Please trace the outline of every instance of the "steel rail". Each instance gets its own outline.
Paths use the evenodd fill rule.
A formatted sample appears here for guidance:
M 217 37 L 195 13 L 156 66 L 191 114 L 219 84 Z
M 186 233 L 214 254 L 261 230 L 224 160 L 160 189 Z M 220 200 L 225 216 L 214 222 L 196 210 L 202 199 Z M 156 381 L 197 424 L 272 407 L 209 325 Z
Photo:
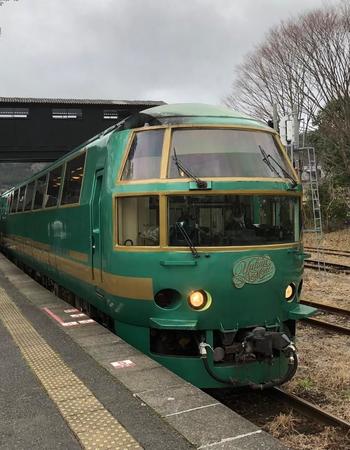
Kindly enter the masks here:
M 278 399 L 282 400 L 286 402 L 298 411 L 310 418 L 322 423 L 328 425 L 335 427 L 340 427 L 347 433 L 350 429 L 350 423 L 343 419 L 323 410 L 323 409 L 318 406 L 311 403 L 296 395 L 287 392 L 280 388 L 276 387 L 271 389 L 271 394 Z
M 321 320 L 314 318 L 305 318 L 300 320 L 302 321 L 316 327 L 325 329 L 342 334 L 349 335 L 350 335 L 350 328 L 339 325 Z
M 274 397 L 287 403 L 293 408 L 300 412 L 304 415 L 321 423 L 335 427 L 339 427 L 347 433 L 350 429 L 350 423 L 345 420 L 325 411 L 316 405 L 309 402 L 293 394 L 289 393 L 279 387 L 275 387 L 268 391 L 270 392 Z
M 340 256 L 350 257 L 350 251 L 333 249 L 325 248 L 320 247 L 320 248 L 308 246 L 304 246 L 304 249 L 315 253 L 318 252 L 331 255 Z
M 309 306 L 314 307 L 321 310 L 332 313 L 339 314 L 346 316 L 350 316 L 350 310 L 337 307 L 330 305 L 307 300 L 300 300 L 300 303 Z
M 318 270 L 319 268 L 322 269 L 328 270 L 330 272 L 338 273 L 343 272 L 347 274 L 350 274 L 350 266 L 333 263 L 326 262 L 314 260 L 308 260 L 304 262 L 304 267 Z
M 261 391 L 256 391 L 254 392 L 259 393 L 266 398 L 273 399 L 284 404 L 298 412 L 304 416 L 317 422 L 323 425 L 325 425 L 339 428 L 347 434 L 350 430 L 350 423 L 344 419 L 338 417 L 333 414 L 326 411 L 320 407 L 294 394 L 290 393 L 279 387 L 274 387 Z M 235 410 L 235 408 L 224 399 L 214 395 L 216 399 L 227 406 L 231 409 Z M 245 388 L 240 394 L 237 390 L 235 394 L 231 391 L 229 395 L 232 396 L 232 393 L 236 397 L 242 394 L 246 397 L 248 392 Z M 245 415 L 243 416 L 250 420 L 252 420 Z

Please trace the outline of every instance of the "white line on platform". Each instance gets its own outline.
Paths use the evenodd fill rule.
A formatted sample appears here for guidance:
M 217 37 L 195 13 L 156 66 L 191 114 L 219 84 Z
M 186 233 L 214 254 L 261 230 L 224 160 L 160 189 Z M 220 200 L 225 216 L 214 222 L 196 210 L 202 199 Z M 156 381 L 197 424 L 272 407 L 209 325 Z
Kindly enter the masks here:
M 214 406 L 219 405 L 221 405 L 221 403 L 214 403 L 212 404 L 206 405 L 198 407 L 192 408 L 190 409 L 177 412 L 166 415 L 163 417 L 168 417 L 185 413 L 197 410 Z
M 179 384 L 170 385 L 160 389 L 156 388 L 149 389 L 142 391 L 133 394 L 134 397 L 138 397 L 145 393 L 157 391 L 158 392 L 167 391 L 165 390 L 180 388 L 183 386 L 183 383 Z
M 92 319 L 87 319 L 85 320 L 81 320 L 77 321 L 80 323 L 78 324 L 85 324 L 92 323 L 96 322 Z
M 263 431 L 260 429 L 249 433 L 244 434 L 233 437 L 222 439 L 221 441 L 215 442 L 208 444 L 203 445 L 197 448 L 199 449 L 197 450 L 209 448 L 214 446 L 222 444 L 228 442 L 236 440 L 253 435 L 261 433 Z

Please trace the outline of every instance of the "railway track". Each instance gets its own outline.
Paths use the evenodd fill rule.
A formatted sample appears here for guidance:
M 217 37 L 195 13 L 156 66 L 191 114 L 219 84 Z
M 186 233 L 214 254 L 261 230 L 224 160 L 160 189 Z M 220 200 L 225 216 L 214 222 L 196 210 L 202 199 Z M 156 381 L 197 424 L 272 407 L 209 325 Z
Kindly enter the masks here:
M 316 405 L 309 402 L 293 394 L 287 392 L 280 388 L 276 387 L 268 391 L 268 395 L 270 395 L 286 403 L 293 408 L 303 415 L 318 422 L 328 426 L 331 426 L 340 428 L 346 433 L 350 431 L 350 423 L 332 414 L 327 412 L 321 408 Z
M 327 248 L 320 247 L 320 248 L 309 246 L 304 246 L 304 250 L 310 251 L 314 253 L 317 253 L 318 251 L 321 253 L 330 255 L 339 256 L 350 257 L 350 251 L 342 250 Z
M 329 330 L 330 331 L 336 332 L 341 334 L 350 335 L 350 328 L 342 325 L 318 319 L 319 318 L 310 317 L 312 318 L 308 318 L 302 319 L 302 321 L 311 325 L 312 326 Z M 300 304 L 301 303 L 306 305 L 315 307 L 321 311 L 328 313 L 340 315 L 347 317 L 350 317 L 350 311 L 345 309 L 340 308 L 329 305 L 325 305 L 318 303 L 305 300 L 301 300 Z
M 303 319 L 300 319 L 304 322 L 316 327 L 325 329 L 331 331 L 336 332 L 341 334 L 350 335 L 350 328 L 346 327 L 333 323 L 328 322 L 314 318 L 307 318 Z
M 318 405 L 303 398 L 276 387 L 259 392 L 244 390 L 240 393 L 235 394 L 229 392 L 225 395 L 220 395 L 217 399 L 263 429 L 269 432 L 274 429 L 274 422 L 278 423 L 279 417 L 282 416 L 288 417 L 291 412 L 293 417 L 297 419 L 294 424 L 294 431 L 290 431 L 291 434 L 313 436 L 321 436 L 325 428 L 329 426 L 333 427 L 337 430 L 335 433 L 337 437 L 336 442 L 330 441 L 334 447 L 326 447 L 329 448 L 338 448 L 338 444 L 348 442 L 350 429 L 350 422 L 327 411 Z M 346 317 L 350 317 L 350 311 L 348 310 L 329 305 L 325 305 L 307 300 L 302 300 L 300 303 L 315 307 L 326 313 L 338 314 Z M 330 328 L 334 331 L 343 332 L 343 328 L 336 325 L 327 323 L 325 327 Z M 277 438 L 287 438 L 288 443 L 288 431 L 285 436 L 281 430 Z M 315 438 L 315 448 L 317 448 L 317 438 Z M 346 329 L 346 333 L 350 334 L 350 329 Z M 311 324 L 316 325 L 316 320 Z M 320 321 L 317 321 L 317 326 Z
M 329 272 L 336 273 L 341 273 L 350 274 L 350 266 L 327 262 L 320 262 L 316 260 L 309 259 L 303 263 L 306 268 L 316 269 L 315 270 L 323 269 Z
M 346 257 L 350 257 L 350 251 L 341 250 L 326 248 L 320 248 L 305 246 L 304 249 L 311 252 L 316 253 L 319 251 L 321 253 L 329 255 L 339 256 Z
M 341 314 L 345 316 L 349 316 L 350 318 L 350 310 L 337 307 L 336 307 L 332 305 L 327 305 L 320 303 L 315 302 L 313 301 L 305 300 L 301 300 L 300 303 L 305 305 L 314 307 L 323 311 L 332 313 L 337 314 Z
M 340 442 L 349 435 L 350 425 L 348 421 L 326 411 L 320 407 L 300 397 L 290 393 L 279 387 L 273 388 L 261 391 L 255 391 L 244 389 L 240 391 L 224 390 L 217 390 L 208 393 L 225 405 L 263 429 L 270 432 L 268 425 L 273 423 L 275 419 L 282 415 L 288 416 L 291 412 L 295 418 L 299 416 L 300 420 L 296 421 L 294 431 L 296 435 L 303 434 L 317 435 L 323 431 L 325 427 L 331 426 L 337 429 L 337 433 Z

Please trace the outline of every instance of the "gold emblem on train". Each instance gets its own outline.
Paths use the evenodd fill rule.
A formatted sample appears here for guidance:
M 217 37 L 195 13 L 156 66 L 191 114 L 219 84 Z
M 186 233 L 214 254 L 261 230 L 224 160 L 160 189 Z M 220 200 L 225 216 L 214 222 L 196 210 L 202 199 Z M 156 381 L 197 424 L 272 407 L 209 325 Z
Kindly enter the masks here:
M 272 278 L 275 273 L 275 266 L 271 259 L 268 255 L 258 255 L 256 256 L 252 256 L 244 257 L 238 260 L 234 263 L 233 270 L 233 282 L 234 286 L 238 288 L 242 288 L 246 283 L 251 284 L 260 284 L 266 282 Z

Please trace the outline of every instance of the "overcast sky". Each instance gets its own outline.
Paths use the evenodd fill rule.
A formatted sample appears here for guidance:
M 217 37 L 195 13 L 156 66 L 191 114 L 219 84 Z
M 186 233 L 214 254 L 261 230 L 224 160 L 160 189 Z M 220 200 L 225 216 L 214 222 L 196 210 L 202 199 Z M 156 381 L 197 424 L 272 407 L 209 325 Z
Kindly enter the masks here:
M 263 39 L 270 27 L 291 16 L 324 4 L 324 0 L 0 0 L 0 28 L 0 96 L 90 98 L 156 100 L 163 100 L 167 102 L 199 102 L 219 104 L 229 92 L 234 76 L 234 67 L 241 62 L 244 55 Z M 329 0 L 328 4 L 337 2 Z

